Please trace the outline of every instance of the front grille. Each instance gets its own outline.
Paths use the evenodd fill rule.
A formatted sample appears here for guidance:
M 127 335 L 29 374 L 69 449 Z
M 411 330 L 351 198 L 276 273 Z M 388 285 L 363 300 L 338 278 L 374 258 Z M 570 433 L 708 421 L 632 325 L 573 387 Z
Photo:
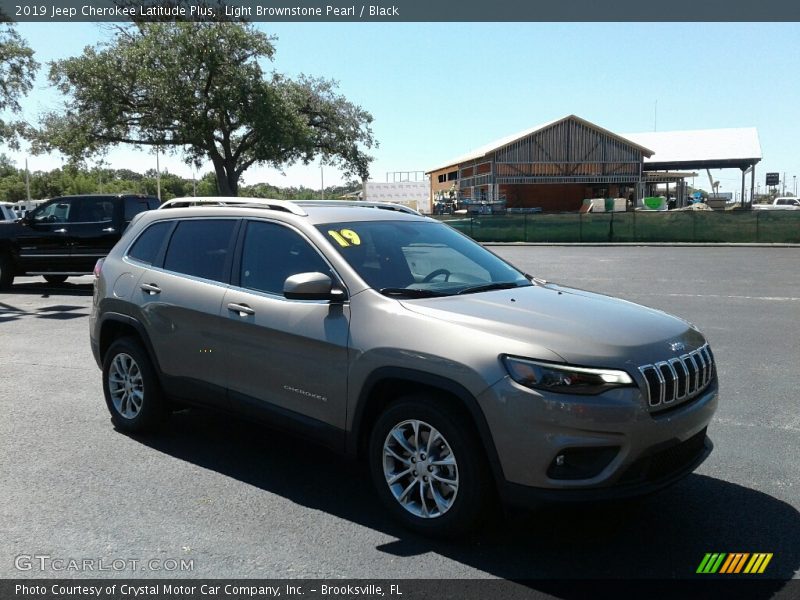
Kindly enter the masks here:
M 640 366 L 639 370 L 645 379 L 648 399 L 648 405 L 651 411 L 658 411 L 666 409 L 689 400 L 699 395 L 709 384 L 713 376 L 713 356 L 707 343 L 700 348 L 687 354 L 665 361 Z

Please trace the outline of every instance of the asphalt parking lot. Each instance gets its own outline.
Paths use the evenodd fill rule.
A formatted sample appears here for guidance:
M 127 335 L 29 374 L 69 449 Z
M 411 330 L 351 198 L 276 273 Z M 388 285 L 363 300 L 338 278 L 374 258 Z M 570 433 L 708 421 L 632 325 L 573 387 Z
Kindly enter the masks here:
M 60 286 L 48 286 L 41 278 L 19 278 L 12 291 L 0 293 L 0 512 L 0 577 L 121 576 L 388 578 L 691 578 L 706 552 L 773 552 L 766 576 L 778 579 L 797 577 L 800 567 L 800 409 L 800 248 L 550 247 L 491 247 L 531 274 L 568 285 L 611 294 L 674 313 L 693 322 L 707 335 L 717 358 L 721 389 L 720 408 L 709 430 L 716 450 L 697 472 L 668 490 L 640 501 L 581 507 L 550 507 L 512 514 L 475 538 L 457 543 L 435 542 L 406 533 L 385 516 L 361 468 L 303 441 L 197 409 L 175 414 L 169 431 L 157 437 L 132 438 L 113 430 L 104 404 L 99 371 L 91 355 L 87 334 L 92 278 L 75 278 Z M 14 557 L 38 554 L 61 558 L 192 560 L 192 571 L 76 573 L 18 569 Z

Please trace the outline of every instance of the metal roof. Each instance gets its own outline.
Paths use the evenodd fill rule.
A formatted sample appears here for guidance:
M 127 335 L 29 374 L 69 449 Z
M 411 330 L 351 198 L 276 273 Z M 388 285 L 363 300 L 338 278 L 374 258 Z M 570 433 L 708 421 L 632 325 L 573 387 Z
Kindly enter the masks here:
M 739 128 L 675 131 L 630 133 L 622 134 L 623 137 L 653 149 L 654 153 L 651 157 L 643 159 L 647 170 L 660 169 L 748 167 L 760 161 L 762 156 L 757 129 L 753 127 Z
M 438 166 L 427 171 L 426 174 L 447 167 L 456 165 L 483 157 L 490 153 L 531 135 L 567 120 L 574 120 L 586 126 L 608 135 L 624 143 L 639 148 L 646 157 L 654 153 L 647 146 L 598 126 L 575 115 L 568 115 L 559 119 L 553 120 L 499 139 L 475 149 L 450 161 L 442 163 Z

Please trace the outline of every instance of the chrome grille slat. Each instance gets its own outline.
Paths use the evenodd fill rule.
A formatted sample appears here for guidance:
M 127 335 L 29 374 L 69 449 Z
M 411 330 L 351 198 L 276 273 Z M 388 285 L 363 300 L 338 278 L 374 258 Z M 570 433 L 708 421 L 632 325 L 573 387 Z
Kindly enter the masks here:
M 658 365 L 658 364 L 654 365 L 656 374 L 659 380 L 659 399 L 658 404 L 664 403 L 665 389 L 665 382 L 662 374 Z
M 712 368 L 711 369 L 712 362 L 708 346 L 706 346 L 700 349 L 701 355 L 705 358 L 707 366 L 706 379 L 705 383 L 707 384 L 710 381 L 712 373 L 711 374 Z
M 713 356 L 707 344 L 689 353 L 663 361 L 639 366 L 639 371 L 645 379 L 648 406 L 654 412 L 688 400 L 702 393 L 712 380 L 713 372 Z
M 689 357 L 693 364 L 695 371 L 694 380 L 695 388 L 695 392 L 700 386 L 699 377 L 700 371 L 697 360 L 695 359 L 694 355 L 690 355 Z
M 676 393 L 676 400 L 682 400 L 686 398 L 688 394 L 688 380 L 689 374 L 681 358 L 674 358 L 669 361 L 675 375 L 675 378 L 677 382 Z M 680 366 L 680 368 L 683 372 L 682 377 L 678 372 L 677 366 Z

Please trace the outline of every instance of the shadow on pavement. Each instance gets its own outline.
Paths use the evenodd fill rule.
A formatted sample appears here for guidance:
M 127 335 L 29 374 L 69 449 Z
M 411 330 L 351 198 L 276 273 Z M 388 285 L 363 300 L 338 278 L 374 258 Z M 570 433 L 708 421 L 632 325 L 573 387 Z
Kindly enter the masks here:
M 52 296 L 92 296 L 93 292 L 93 283 L 74 283 L 69 280 L 63 283 L 58 284 L 54 284 L 46 282 L 37 278 L 24 278 L 24 281 L 15 283 L 9 288 L 2 291 L 2 294 L 12 296 L 17 294 L 36 295 L 45 298 Z
M 764 493 L 704 475 L 693 475 L 661 493 L 636 501 L 598 505 L 554 506 L 510 514 L 471 539 L 458 542 L 433 541 L 414 535 L 395 525 L 381 507 L 363 467 L 295 437 L 232 418 L 223 420 L 213 413 L 194 409 L 174 414 L 169 427 L 157 437 L 136 438 L 149 447 L 254 486 L 297 503 L 397 537 L 397 541 L 376 548 L 388 557 L 436 553 L 500 578 L 520 580 L 539 579 L 678 579 L 720 576 L 694 575 L 706 552 L 767 552 L 775 554 L 763 578 L 773 580 L 763 590 L 764 598 L 782 588 L 800 566 L 800 516 L 794 507 Z M 558 595 L 558 589 L 530 581 L 531 587 Z

